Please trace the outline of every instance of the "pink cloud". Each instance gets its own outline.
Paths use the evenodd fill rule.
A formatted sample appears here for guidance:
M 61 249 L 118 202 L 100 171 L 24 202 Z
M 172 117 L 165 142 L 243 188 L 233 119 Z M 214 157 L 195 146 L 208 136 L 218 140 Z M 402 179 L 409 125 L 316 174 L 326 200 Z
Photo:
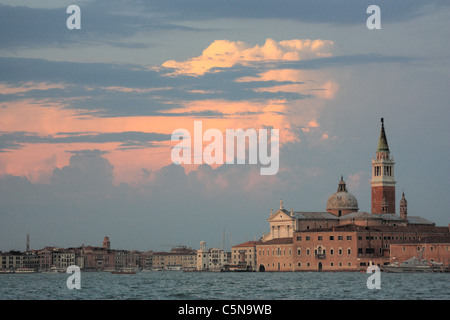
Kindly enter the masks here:
M 181 62 L 172 60 L 168 60 L 162 64 L 163 67 L 175 69 L 174 74 L 187 74 L 195 76 L 202 75 L 214 68 L 229 68 L 237 64 L 247 64 L 252 62 L 269 61 L 297 61 L 306 59 L 331 56 L 331 48 L 334 43 L 328 40 L 321 40 L 297 39 L 281 41 L 278 42 L 272 39 L 267 39 L 263 46 L 256 45 L 252 47 L 246 43 L 241 41 L 217 40 L 212 43 L 203 51 L 201 55 Z

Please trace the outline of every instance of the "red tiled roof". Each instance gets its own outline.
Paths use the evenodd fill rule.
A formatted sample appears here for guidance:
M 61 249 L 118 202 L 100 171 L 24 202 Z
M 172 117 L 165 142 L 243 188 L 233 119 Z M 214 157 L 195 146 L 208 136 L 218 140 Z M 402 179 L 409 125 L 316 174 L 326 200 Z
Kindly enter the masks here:
M 250 247 L 255 246 L 262 243 L 260 242 L 262 241 L 249 241 L 236 245 L 232 246 L 234 247 Z
M 292 244 L 293 242 L 293 238 L 291 237 L 287 238 L 278 238 L 270 240 L 264 242 L 260 242 L 259 245 L 266 245 L 283 244 Z

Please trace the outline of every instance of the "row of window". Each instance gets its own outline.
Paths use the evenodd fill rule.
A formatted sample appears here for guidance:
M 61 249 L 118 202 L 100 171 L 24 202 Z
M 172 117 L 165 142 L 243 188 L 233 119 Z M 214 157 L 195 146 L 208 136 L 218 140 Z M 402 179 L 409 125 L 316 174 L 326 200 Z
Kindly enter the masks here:
M 319 254 L 324 255 L 326 254 L 326 250 L 319 247 L 319 249 L 314 250 L 315 255 Z M 342 255 L 343 254 L 343 250 L 342 248 L 338 248 L 337 251 L 338 255 Z M 329 253 L 331 254 L 329 255 L 334 255 L 335 253 L 335 252 L 334 248 L 331 248 Z M 306 255 L 309 256 L 311 252 L 310 248 L 307 248 L 306 251 Z M 301 254 L 301 248 L 297 248 L 297 255 L 300 256 Z M 347 254 L 350 255 L 351 255 L 351 248 L 347 248 Z
M 377 236 L 371 236 L 367 235 L 366 237 L 365 235 L 365 240 L 415 240 L 417 236 L 393 236 L 389 235 Z M 351 235 L 342 236 L 342 235 L 338 236 L 330 235 L 329 237 L 328 235 L 328 240 L 333 241 L 337 239 L 338 241 L 342 241 L 345 239 L 344 238 L 349 241 L 353 240 Z M 304 239 L 304 241 L 311 241 L 312 236 L 297 236 L 296 238 L 297 242 L 303 241 L 301 240 Z M 324 237 L 322 235 L 318 235 L 320 236 L 317 236 L 317 241 L 322 241 Z M 358 236 L 358 240 L 363 240 L 363 236 Z
M 297 267 L 301 267 L 303 263 L 299 262 L 297 263 Z M 306 267 L 310 267 L 312 263 L 308 262 L 306 263 Z M 337 265 L 340 267 L 344 266 L 343 265 L 342 261 L 341 263 L 340 261 Z M 353 263 L 349 262 L 348 261 L 347 266 L 351 267 Z M 333 262 L 331 262 L 330 265 L 332 267 L 334 267 L 335 266 Z
M 305 265 L 307 267 L 311 267 L 311 263 L 310 262 L 306 262 Z M 344 264 L 341 262 L 340 262 L 336 264 L 337 266 L 342 267 Z M 297 267 L 302 267 L 302 263 L 300 262 L 298 262 L 297 265 Z M 348 267 L 351 267 L 353 263 L 349 262 L 347 264 Z M 330 264 L 330 267 L 334 267 L 335 265 L 332 261 Z M 275 263 L 272 263 L 272 267 L 274 267 L 276 266 Z M 283 263 L 283 267 L 286 267 L 286 263 Z M 291 267 L 291 263 L 289 263 L 288 266 Z M 362 265 L 364 264 L 365 266 L 365 263 L 359 263 Z M 266 265 L 269 267 L 270 267 L 270 264 Z M 277 266 L 280 267 L 281 265 Z
M 275 250 L 276 249 L 272 249 L 272 255 L 278 255 L 276 256 L 286 255 L 286 251 L 284 248 L 282 251 L 280 247 L 279 247 Z M 258 254 L 263 256 L 265 255 L 265 251 L 263 248 L 262 250 L 260 249 Z M 288 253 L 289 256 L 291 256 L 292 252 L 291 253 L 291 248 L 289 248 Z M 270 249 L 267 249 L 267 254 L 269 257 L 270 253 Z
M 344 240 L 344 236 L 340 235 L 341 236 L 337 236 L 337 240 L 339 241 L 343 241 Z M 304 236 L 304 241 L 311 241 L 311 236 Z M 296 238 L 297 242 L 303 241 L 302 240 L 302 236 L 297 236 Z M 335 240 L 335 236 L 330 234 L 329 239 L 331 241 Z M 323 236 L 319 235 L 317 238 L 318 242 L 319 241 L 323 240 Z M 346 240 L 352 240 L 352 236 L 351 235 L 347 235 L 346 238 Z

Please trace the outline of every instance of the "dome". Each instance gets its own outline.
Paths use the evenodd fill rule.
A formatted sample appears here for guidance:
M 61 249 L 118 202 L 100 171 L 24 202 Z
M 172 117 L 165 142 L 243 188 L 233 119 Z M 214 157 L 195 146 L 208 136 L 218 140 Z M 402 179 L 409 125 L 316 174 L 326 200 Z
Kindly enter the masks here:
M 326 210 L 330 212 L 345 211 L 343 214 L 354 211 L 356 211 L 359 209 L 357 200 L 354 195 L 347 191 L 345 182 L 344 182 L 342 176 L 337 192 L 333 194 L 328 198 Z

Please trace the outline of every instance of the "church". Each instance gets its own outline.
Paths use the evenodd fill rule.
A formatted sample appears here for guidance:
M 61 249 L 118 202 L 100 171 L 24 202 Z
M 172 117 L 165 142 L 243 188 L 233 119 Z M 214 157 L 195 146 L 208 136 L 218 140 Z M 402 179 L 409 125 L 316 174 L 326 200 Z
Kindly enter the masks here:
M 423 247 L 420 243 L 434 241 L 441 250 L 434 250 L 434 255 L 427 256 L 436 262 L 442 262 L 448 267 L 450 256 L 450 238 L 449 227 L 439 227 L 432 222 L 420 217 L 408 215 L 407 202 L 404 192 L 399 202 L 400 212 L 396 214 L 396 195 L 394 173 L 394 161 L 390 154 L 383 119 L 381 119 L 381 130 L 375 157 L 372 161 L 371 200 L 371 213 L 359 211 L 357 198 L 348 190 L 342 175 L 335 192 L 327 200 L 325 212 L 309 212 L 286 210 L 281 199 L 278 211 L 272 210 L 268 219 L 270 231 L 262 236 L 259 241 L 252 241 L 237 245 L 232 248 L 232 260 L 234 264 L 245 263 L 256 271 L 365 271 L 369 265 L 383 266 L 395 262 L 402 262 L 397 257 L 406 260 L 408 257 L 399 253 L 394 256 L 391 249 L 395 247 L 405 251 L 405 246 Z M 424 252 L 420 252 L 415 256 L 423 256 Z

